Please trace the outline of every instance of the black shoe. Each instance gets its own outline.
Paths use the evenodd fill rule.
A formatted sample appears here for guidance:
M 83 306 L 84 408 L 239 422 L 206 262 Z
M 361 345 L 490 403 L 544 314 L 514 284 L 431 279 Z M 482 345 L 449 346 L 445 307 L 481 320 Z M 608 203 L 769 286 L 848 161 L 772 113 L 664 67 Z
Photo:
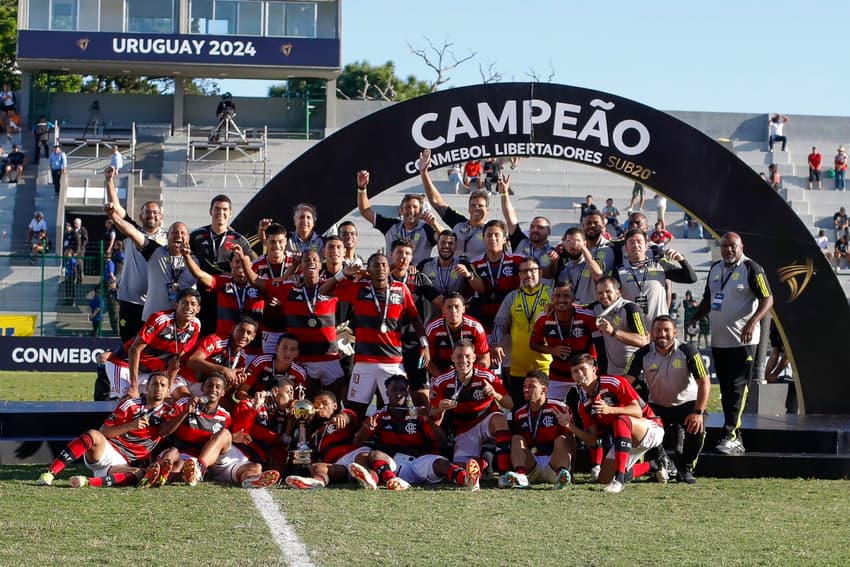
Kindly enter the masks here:
M 683 467 L 678 473 L 676 476 L 678 482 L 692 485 L 696 484 L 696 480 L 690 468 L 688 467 Z

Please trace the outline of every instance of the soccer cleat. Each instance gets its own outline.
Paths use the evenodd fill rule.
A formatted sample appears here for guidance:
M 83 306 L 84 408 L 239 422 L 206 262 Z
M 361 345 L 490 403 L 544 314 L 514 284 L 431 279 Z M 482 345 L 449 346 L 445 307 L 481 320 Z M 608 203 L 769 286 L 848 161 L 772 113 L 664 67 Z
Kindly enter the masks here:
M 369 490 L 377 490 L 377 484 L 374 478 L 366 468 L 357 463 L 351 463 L 348 468 L 349 474 L 359 483 L 362 488 Z
M 561 469 L 558 473 L 555 480 L 554 485 L 555 490 L 562 490 L 567 488 L 571 483 L 571 476 L 570 472 L 566 469 Z
M 599 465 L 594 465 L 590 470 L 590 477 L 592 482 L 597 482 L 601 471 L 601 466 Z
M 670 477 L 669 471 L 670 467 L 670 462 L 665 452 L 662 449 L 656 461 L 657 468 L 654 477 L 657 483 L 666 484 Z
M 469 459 L 465 469 L 467 474 L 466 481 L 466 487 L 472 491 L 478 491 L 480 488 L 480 483 L 481 471 L 479 463 L 476 459 Z
M 154 462 L 148 469 L 143 477 L 136 486 L 139 488 L 150 488 L 157 485 L 160 474 L 161 467 L 159 462 Z
M 745 449 L 743 444 L 739 437 L 734 439 L 729 437 L 725 437 L 716 445 L 715 450 L 723 454 L 729 455 L 736 454 L 741 454 L 745 452 Z
M 613 479 L 610 483 L 603 488 L 603 491 L 607 493 L 619 493 L 623 492 L 625 485 L 621 482 L 615 479 Z
M 258 488 L 266 488 L 274 485 L 278 483 L 280 479 L 280 474 L 275 470 L 267 470 L 258 475 L 247 478 L 242 482 L 242 487 L 247 489 Z
M 317 479 L 310 477 L 306 477 L 294 475 L 286 476 L 285 482 L 289 487 L 302 490 L 319 489 L 324 488 L 324 484 Z
M 156 480 L 154 486 L 158 487 L 166 484 L 173 468 L 173 463 L 169 460 L 164 460 L 160 465 L 160 469 L 159 476 Z
M 691 469 L 688 467 L 684 467 L 678 471 L 677 477 L 677 481 L 682 483 L 691 484 L 696 484 L 696 480 L 693 474 Z
M 72 488 L 79 488 L 87 486 L 89 482 L 87 476 L 78 475 L 74 475 L 69 480 Z
M 195 486 L 203 480 L 200 464 L 198 462 L 196 458 L 190 458 L 184 462 L 182 473 L 185 482 L 190 486 Z
M 410 487 L 410 483 L 399 477 L 395 477 L 386 482 L 387 489 L 393 491 L 402 491 L 406 490 Z
M 527 477 L 525 474 L 518 473 L 511 471 L 504 474 L 505 482 L 509 487 L 514 488 L 529 488 L 529 483 Z
M 38 476 L 37 484 L 40 486 L 51 486 L 54 480 L 54 476 L 51 472 L 47 471 Z

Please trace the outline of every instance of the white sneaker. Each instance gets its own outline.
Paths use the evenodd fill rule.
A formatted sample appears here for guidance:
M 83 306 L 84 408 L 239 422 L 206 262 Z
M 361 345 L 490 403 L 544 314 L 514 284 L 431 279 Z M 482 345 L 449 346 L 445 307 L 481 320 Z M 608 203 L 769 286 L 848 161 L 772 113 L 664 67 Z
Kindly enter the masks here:
M 603 491 L 607 493 L 619 493 L 623 492 L 624 488 L 624 484 L 614 478 L 609 484 L 604 487 Z
M 289 487 L 304 490 L 325 488 L 322 482 L 317 479 L 310 477 L 306 477 L 294 475 L 286 476 L 285 482 Z
M 402 478 L 398 477 L 394 477 L 387 482 L 387 489 L 393 491 L 402 491 L 406 490 L 410 488 L 410 484 Z
M 558 474 L 554 483 L 553 488 L 557 490 L 562 490 L 567 488 L 571 483 L 572 478 L 570 472 L 566 469 L 561 469 Z
M 377 490 L 377 484 L 371 473 L 363 466 L 357 463 L 351 463 L 348 468 L 349 474 L 359 483 L 362 488 L 369 490 Z
M 80 475 L 75 475 L 77 476 L 72 476 L 69 480 L 72 488 L 79 488 L 84 487 L 88 485 L 88 477 Z
M 40 486 L 51 486 L 54 480 L 54 476 L 51 472 L 47 471 L 38 476 L 37 484 Z
M 529 483 L 527 475 L 511 471 L 504 474 L 505 479 L 508 484 L 511 488 L 529 488 Z
M 594 465 L 590 470 L 590 475 L 591 481 L 595 482 L 598 481 L 599 476 L 601 471 L 601 466 L 599 465 Z
M 466 480 L 466 487 L 471 491 L 478 491 L 480 488 L 480 481 L 481 473 L 480 466 L 476 459 L 468 459 L 466 467 L 466 471 L 467 475 Z

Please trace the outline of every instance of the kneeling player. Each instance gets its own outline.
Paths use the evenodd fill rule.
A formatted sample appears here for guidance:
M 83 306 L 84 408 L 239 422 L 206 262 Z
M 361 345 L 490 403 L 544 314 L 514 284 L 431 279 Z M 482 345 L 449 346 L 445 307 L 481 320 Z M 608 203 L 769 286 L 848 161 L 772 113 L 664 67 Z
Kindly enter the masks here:
M 514 433 L 511 446 L 511 460 L 514 470 L 506 474 L 506 479 L 511 486 L 519 488 L 526 488 L 532 483 L 546 482 L 552 483 L 555 489 L 565 489 L 571 482 L 571 470 L 576 448 L 574 436 L 558 422 L 561 415 L 570 415 L 566 404 L 561 401 L 548 398 L 549 377 L 541 370 L 532 370 L 526 375 L 523 385 L 523 396 L 528 403 L 514 413 Z
M 163 437 L 169 435 L 180 422 L 176 420 L 166 421 L 171 416 L 172 406 L 165 401 L 169 391 L 169 377 L 163 372 L 155 372 L 148 378 L 145 398 L 131 398 L 123 400 L 98 430 L 89 430 L 70 442 L 38 480 L 38 485 L 51 485 L 56 475 L 82 456 L 86 467 L 93 471 L 95 477 L 74 476 L 70 479 L 72 486 L 76 488 L 87 485 L 108 487 L 134 484 L 143 473 L 143 469 L 139 467 L 139 461 L 146 459 Z
M 255 462 L 263 463 L 280 472 L 284 470 L 288 459 L 286 447 L 282 442 L 285 435 L 291 435 L 294 428 L 294 422 L 289 414 L 289 410 L 294 400 L 294 386 L 291 380 L 282 376 L 277 376 L 269 383 L 270 389 L 256 392 L 252 400 L 240 400 L 233 413 L 232 429 L 234 433 L 234 439 L 238 438 L 237 447 Z
M 412 484 L 435 484 L 445 480 L 477 491 L 480 472 L 480 468 L 475 460 L 471 460 L 466 470 L 436 453 L 438 448 L 447 446 L 448 440 L 442 430 L 434 424 L 427 412 L 428 408 L 417 408 L 412 405 L 407 378 L 403 375 L 393 375 L 385 381 L 389 402 L 388 406 L 367 419 L 355 437 L 354 444 L 359 445 L 372 438 L 375 448 L 365 457 L 360 455 L 348 470 L 355 479 L 368 479 L 361 483 L 367 488 L 376 488 L 370 481 L 373 477 L 364 467 L 375 471 L 380 481 L 384 481 L 389 490 L 405 490 Z
M 627 470 L 631 470 L 634 479 L 649 471 L 650 462 L 637 462 L 648 450 L 660 446 L 663 440 L 664 431 L 660 421 L 649 406 L 643 402 L 625 378 L 614 376 L 598 376 L 595 360 L 588 354 L 580 354 L 570 359 L 572 376 L 579 388 L 579 411 L 585 429 L 579 428 L 566 413 L 559 416 L 559 423 L 592 448 L 596 446 L 602 432 L 611 432 L 613 439 L 613 446 L 607 454 L 597 481 L 605 485 L 604 492 L 621 493 L 625 486 Z

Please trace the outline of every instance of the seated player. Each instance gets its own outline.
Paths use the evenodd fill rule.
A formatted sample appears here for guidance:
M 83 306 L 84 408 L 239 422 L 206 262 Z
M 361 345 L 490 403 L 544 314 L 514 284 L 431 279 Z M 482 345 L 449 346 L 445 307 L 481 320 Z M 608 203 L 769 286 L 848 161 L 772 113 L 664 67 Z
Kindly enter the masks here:
M 459 464 L 464 463 L 471 469 L 470 459 L 480 460 L 482 442 L 495 442 L 495 469 L 502 474 L 499 486 L 506 486 L 504 474 L 510 470 L 510 456 L 511 436 L 505 415 L 500 408 L 513 409 L 513 402 L 499 378 L 486 369 L 475 367 L 476 354 L 472 342 L 464 338 L 455 344 L 453 352 L 453 369 L 435 379 L 431 392 L 431 415 L 435 422 L 455 435 L 453 462 Z
M 125 398 L 98 430 L 89 430 L 70 442 L 38 479 L 38 485 L 52 485 L 54 478 L 67 466 L 83 456 L 85 466 L 94 472 L 94 477 L 78 476 L 70 477 L 71 485 L 76 488 L 87 485 L 108 487 L 135 484 L 145 470 L 139 466 L 155 448 L 162 438 L 172 433 L 178 424 L 176 420 L 167 421 L 172 415 L 172 406 L 165 401 L 169 391 L 169 376 L 163 372 L 154 372 L 147 381 L 145 398 Z
M 157 312 L 150 316 L 140 330 L 137 336 L 124 344 L 115 351 L 104 354 L 105 364 L 98 372 L 104 371 L 111 388 L 110 397 L 117 398 L 125 395 L 132 398 L 139 397 L 139 388 L 144 386 L 151 372 L 164 371 L 168 370 L 171 374 L 176 374 L 188 353 L 193 349 L 198 340 L 200 332 L 200 323 L 197 316 L 200 311 L 200 293 L 191 287 L 179 291 L 176 309 Z M 172 376 L 171 388 L 173 390 L 185 384 L 185 380 Z
M 558 423 L 591 447 L 597 447 L 603 433 L 611 433 L 614 442 L 601 466 L 598 482 L 606 485 L 604 491 L 610 493 L 618 493 L 624 491 L 627 471 L 631 472 L 631 478 L 636 478 L 650 471 L 650 462 L 637 462 L 650 449 L 660 446 L 663 440 L 664 430 L 651 408 L 643 402 L 625 378 L 614 376 L 598 376 L 596 362 L 589 354 L 581 354 L 571 358 L 571 370 L 573 378 L 579 387 L 579 410 L 583 428 L 578 427 L 567 413 L 558 415 Z
M 373 477 L 368 471 L 374 471 L 380 481 L 384 482 L 389 490 L 405 490 L 412 484 L 435 484 L 445 480 L 477 491 L 479 487 L 480 467 L 475 459 L 470 459 L 466 469 L 454 464 L 437 452 L 439 448 L 447 446 L 448 441 L 443 430 L 434 424 L 428 413 L 428 408 L 418 408 L 413 406 L 407 378 L 403 375 L 394 375 L 387 379 L 385 384 L 389 399 L 388 406 L 366 419 L 355 437 L 354 445 L 360 445 L 368 440 L 372 441 L 373 449 L 370 453 L 361 455 L 349 467 L 350 474 L 356 479 L 366 479 L 360 484 L 367 488 L 375 488 Z
M 216 481 L 240 485 L 244 488 L 262 488 L 276 484 L 281 477 L 276 470 L 263 471 L 262 465 L 250 461 L 246 455 L 233 445 L 233 441 L 242 442 L 246 440 L 244 435 L 232 435 L 230 431 L 231 415 L 219 404 L 226 390 L 226 378 L 218 373 L 211 373 L 204 382 L 202 398 L 187 397 L 177 401 L 175 411 L 179 425 L 173 435 L 174 446 L 160 454 L 156 463 L 146 472 L 144 486 L 154 486 L 160 484 L 170 477 L 181 475 L 189 487 L 203 481 L 208 469 L 212 477 Z
M 231 429 L 234 433 L 234 439 L 241 438 L 240 442 L 235 446 L 253 461 L 274 469 L 280 472 L 284 470 L 288 459 L 287 449 L 295 424 L 288 412 L 294 401 L 294 384 L 290 379 L 277 374 L 270 382 L 269 389 L 255 392 L 253 399 L 242 399 L 234 409 Z
M 238 400 L 246 400 L 250 398 L 257 392 L 270 390 L 277 377 L 284 377 L 290 380 L 295 388 L 312 385 L 315 381 L 308 383 L 306 370 L 294 361 L 299 355 L 299 342 L 295 336 L 284 332 L 278 336 L 276 348 L 274 354 L 266 354 L 256 357 L 246 369 L 246 379 L 239 387 L 234 396 Z
M 254 318 L 248 315 L 243 315 L 238 323 L 233 326 L 228 337 L 224 338 L 216 333 L 203 338 L 187 360 L 188 368 L 181 373 L 187 385 L 176 388 L 172 396 L 176 399 L 191 396 L 200 396 L 202 387 L 199 377 L 203 377 L 215 372 L 222 374 L 226 379 L 229 394 L 235 392 L 246 380 L 246 358 L 245 350 L 257 335 L 259 324 Z
M 462 295 L 457 292 L 449 292 L 444 298 L 442 308 L 443 315 L 434 319 L 426 328 L 431 358 L 428 367 L 431 376 L 436 377 L 452 369 L 452 352 L 455 343 L 463 339 L 470 339 L 475 347 L 476 357 L 475 365 L 484 368 L 490 368 L 489 346 L 484 328 L 478 320 L 466 314 L 466 304 Z
M 565 489 L 571 482 L 571 473 L 576 447 L 574 436 L 558 423 L 558 417 L 562 414 L 569 414 L 569 409 L 562 401 L 548 398 L 549 377 L 541 370 L 532 370 L 526 375 L 523 386 L 523 396 L 527 403 L 513 414 L 514 433 L 511 446 L 511 459 L 513 471 L 506 473 L 506 479 L 512 487 L 525 488 L 534 483 L 545 482 L 553 484 L 555 489 Z
M 370 447 L 354 445 L 354 437 L 361 424 L 358 415 L 348 408 L 340 410 L 336 396 L 332 392 L 322 391 L 313 398 L 313 404 L 316 411 L 308 427 L 312 427 L 312 433 L 308 433 L 310 444 L 314 451 L 315 461 L 309 465 L 309 477 L 294 475 L 286 477 L 285 482 L 289 487 L 301 489 L 317 489 L 326 487 L 330 483 L 343 483 L 349 481 L 349 467 L 358 455 L 369 453 Z M 376 479 L 372 477 L 372 482 L 376 484 Z

